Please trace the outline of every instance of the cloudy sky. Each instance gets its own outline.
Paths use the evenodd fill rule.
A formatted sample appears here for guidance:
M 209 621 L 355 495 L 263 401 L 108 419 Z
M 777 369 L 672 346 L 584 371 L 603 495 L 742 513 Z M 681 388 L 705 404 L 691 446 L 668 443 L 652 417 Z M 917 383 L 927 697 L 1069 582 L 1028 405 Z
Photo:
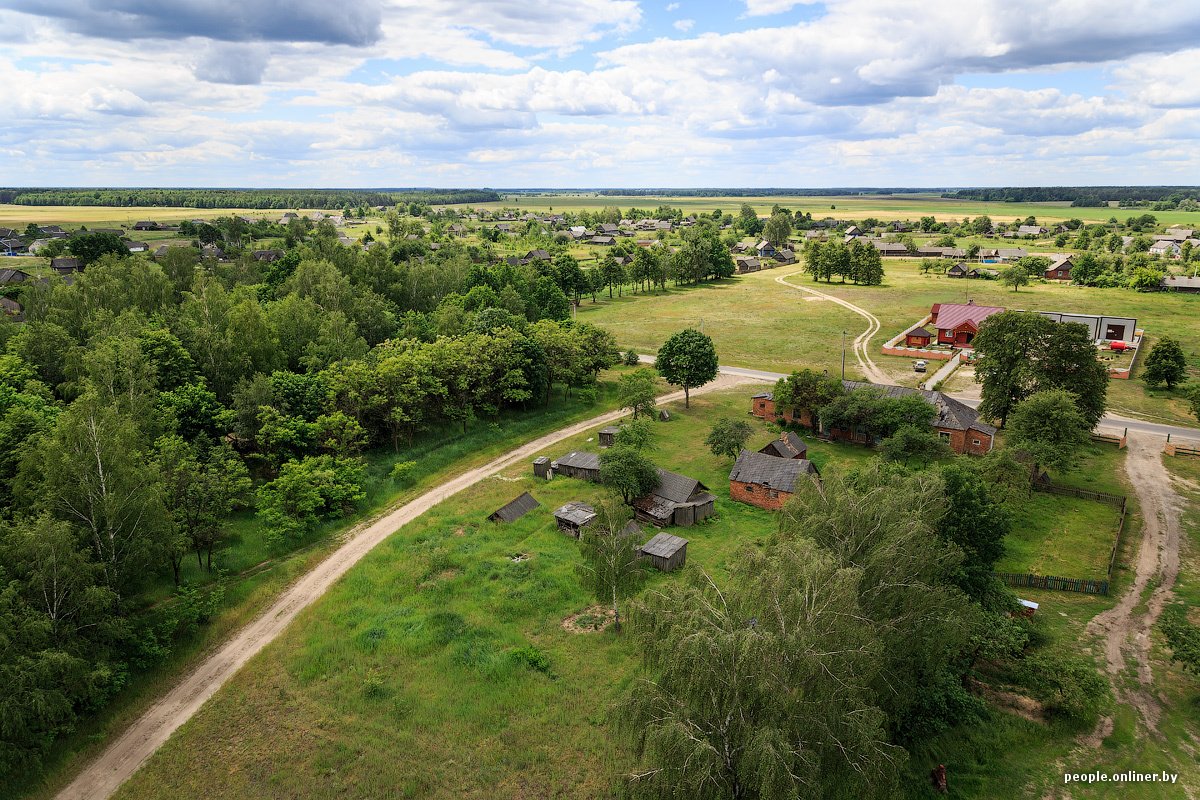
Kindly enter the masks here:
M 824 3 L 777 0 L 0 0 L 0 185 L 439 187 L 940 186 L 1200 183 L 1200 3 L 1195 0 L 833 0 Z

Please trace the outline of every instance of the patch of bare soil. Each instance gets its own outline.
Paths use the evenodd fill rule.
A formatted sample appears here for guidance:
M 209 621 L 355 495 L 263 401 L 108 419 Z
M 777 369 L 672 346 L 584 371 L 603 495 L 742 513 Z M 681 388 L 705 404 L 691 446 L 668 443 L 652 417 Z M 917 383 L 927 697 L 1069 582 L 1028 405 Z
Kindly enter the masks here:
M 971 681 L 971 687 L 972 691 L 1000 710 L 1014 714 L 1032 722 L 1039 723 L 1045 723 L 1045 708 L 1039 701 L 1021 694 L 998 689 L 988 684 L 977 681 Z
M 566 617 L 561 624 L 562 628 L 570 633 L 579 634 L 592 633 L 601 631 L 616 620 L 613 609 L 595 605 L 581 612 Z
M 1079 746 L 1091 749 L 1096 749 L 1111 735 L 1114 729 L 1114 720 L 1108 716 L 1101 716 L 1096 727 L 1091 733 L 1079 735 L 1076 740 Z
M 1141 545 L 1134 565 L 1135 575 L 1131 585 L 1116 606 L 1096 616 L 1088 625 L 1088 633 L 1104 637 L 1105 668 L 1118 700 L 1135 707 L 1147 729 L 1157 737 L 1162 708 L 1154 693 L 1150 654 L 1150 632 L 1162 611 L 1174 596 L 1173 590 L 1179 570 L 1181 531 L 1180 521 L 1182 501 L 1173 488 L 1170 476 L 1162 462 L 1161 439 L 1143 434 L 1129 434 L 1126 472 L 1140 502 L 1143 520 Z M 1125 689 L 1115 680 L 1126 668 L 1129 658 L 1136 667 L 1136 687 Z M 1148 590 L 1149 596 L 1142 611 L 1138 609 Z

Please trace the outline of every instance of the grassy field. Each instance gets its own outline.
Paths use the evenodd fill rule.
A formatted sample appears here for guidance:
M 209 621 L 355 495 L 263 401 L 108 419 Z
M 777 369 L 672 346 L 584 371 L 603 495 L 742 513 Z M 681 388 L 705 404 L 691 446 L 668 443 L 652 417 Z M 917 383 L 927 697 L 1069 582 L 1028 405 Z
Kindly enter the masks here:
M 570 479 L 535 481 L 527 463 L 472 488 L 391 536 L 222 689 L 117 795 L 123 798 L 234 796 L 247 798 L 520 796 L 579 797 L 608 796 L 611 777 L 629 765 L 606 723 L 608 704 L 633 676 L 637 657 L 627 636 L 612 632 L 572 633 L 562 627 L 563 620 L 594 605 L 575 578 L 576 543 L 556 530 L 550 511 L 569 500 L 599 498 L 598 486 Z M 749 391 L 745 387 L 695 398 L 689 410 L 672 405 L 673 422 L 656 425 L 653 461 L 701 480 L 718 495 L 716 519 L 686 530 L 689 562 L 721 575 L 737 548 L 767 538 L 775 524 L 771 513 L 728 500 L 728 460 L 712 456 L 699 444 L 712 421 L 721 415 L 745 416 Z M 489 524 L 485 515 L 526 489 L 543 505 L 512 525 Z M 826 465 L 858 463 L 872 455 L 864 449 L 809 441 L 814 460 Z M 548 674 L 521 665 L 511 653 L 531 645 L 550 658 Z M 596 445 L 594 430 L 545 453 L 551 456 Z M 754 419 L 756 433 L 748 446 L 759 447 L 777 435 Z M 654 582 L 677 581 L 678 575 L 655 575 Z
M 1150 293 L 1038 283 L 1015 293 L 994 281 L 968 280 L 921 274 L 916 260 L 887 260 L 885 285 L 872 287 L 836 283 L 815 283 L 794 268 L 777 268 L 696 287 L 672 288 L 661 294 L 652 293 L 582 304 L 578 318 L 609 327 L 623 344 L 651 354 L 674 331 L 704 322 L 704 331 L 714 338 L 722 363 L 784 372 L 805 366 L 840 374 L 842 330 L 852 339 L 864 330 L 866 321 L 846 309 L 778 284 L 774 279 L 781 276 L 847 300 L 878 316 L 883 326 L 871 341 L 872 359 L 899 382 L 912 383 L 911 359 L 878 355 L 881 344 L 927 315 L 933 303 L 974 301 L 978 304 L 1035 310 L 1094 313 L 1136 318 L 1148 337 L 1130 380 L 1112 380 L 1109 389 L 1110 411 L 1178 424 L 1196 426 L 1183 390 L 1150 389 L 1139 378 L 1146 354 L 1155 340 L 1168 332 L 1182 343 L 1194 376 L 1200 374 L 1200 296 Z M 847 362 L 847 377 L 860 377 L 852 355 Z

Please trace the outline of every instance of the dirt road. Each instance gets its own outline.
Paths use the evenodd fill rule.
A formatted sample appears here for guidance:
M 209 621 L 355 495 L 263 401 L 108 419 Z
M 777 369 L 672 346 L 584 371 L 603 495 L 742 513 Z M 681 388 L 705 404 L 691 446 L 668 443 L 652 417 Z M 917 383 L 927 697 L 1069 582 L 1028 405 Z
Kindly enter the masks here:
M 1135 706 L 1150 733 L 1156 734 L 1162 711 L 1153 689 L 1153 676 L 1150 663 L 1150 631 L 1165 606 L 1171 601 L 1180 563 L 1181 528 L 1180 521 L 1182 500 L 1174 490 L 1170 476 L 1162 462 L 1162 438 L 1131 432 L 1128 437 L 1127 475 L 1138 497 L 1143 517 L 1142 539 L 1137 557 L 1133 582 L 1116 606 L 1098 615 L 1088 624 L 1088 633 L 1104 636 L 1105 667 L 1118 700 Z M 1131 688 L 1125 689 L 1118 680 L 1128 662 L 1131 658 L 1136 666 L 1137 684 Z M 1152 581 L 1156 584 L 1143 611 L 1136 611 Z
M 245 662 L 280 634 L 297 614 L 321 596 L 336 581 L 374 547 L 404 525 L 447 498 L 561 440 L 619 419 L 624 413 L 619 411 L 604 414 L 542 437 L 463 474 L 376 519 L 370 520 L 350 531 L 344 544 L 287 590 L 265 612 L 231 638 L 148 711 L 57 795 L 58 800 L 106 800 L 168 739 L 172 732 L 190 718 Z M 743 376 L 722 376 L 715 381 L 690 393 L 700 394 L 750 381 Z M 659 397 L 660 404 L 683 399 L 683 391 Z
M 797 272 L 775 278 L 776 282 L 836 303 L 864 317 L 868 322 L 868 328 L 853 340 L 853 352 L 864 374 L 870 382 L 884 384 L 893 384 L 892 378 L 872 361 L 869 354 L 870 339 L 881 327 L 880 321 L 868 311 L 847 301 L 816 289 L 790 282 L 786 279 L 802 273 Z

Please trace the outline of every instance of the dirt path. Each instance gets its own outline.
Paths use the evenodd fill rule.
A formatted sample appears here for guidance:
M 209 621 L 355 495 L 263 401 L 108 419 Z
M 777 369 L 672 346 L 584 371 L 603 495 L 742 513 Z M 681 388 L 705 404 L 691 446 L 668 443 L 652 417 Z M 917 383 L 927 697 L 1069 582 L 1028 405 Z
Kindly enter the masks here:
M 559 441 L 621 418 L 624 414 L 618 411 L 607 413 L 544 436 L 457 477 L 381 517 L 370 520 L 348 532 L 343 545 L 284 592 L 268 610 L 238 632 L 142 716 L 56 796 L 60 800 L 106 800 L 185 722 L 248 660 L 281 633 L 298 613 L 312 603 L 368 552 L 401 527 L 445 499 Z M 750 381 L 741 376 L 721 376 L 715 381 L 690 393 L 701 394 Z M 659 397 L 660 404 L 685 398 L 682 391 Z
M 1105 667 L 1117 699 L 1136 708 L 1148 730 L 1157 736 L 1162 710 L 1153 690 L 1153 676 L 1150 664 L 1150 631 L 1165 606 L 1171 601 L 1179 567 L 1181 538 L 1180 509 L 1183 502 L 1172 487 L 1171 478 L 1161 460 L 1162 439 L 1131 432 L 1128 437 L 1127 475 L 1139 499 L 1143 518 L 1142 539 L 1135 564 L 1134 580 L 1116 606 L 1096 616 L 1088 625 L 1088 633 L 1104 636 Z M 1117 679 L 1130 662 L 1136 666 L 1137 684 L 1125 690 Z M 1145 604 L 1145 610 L 1137 610 L 1153 580 L 1155 585 Z
M 786 279 L 802 273 L 796 272 L 775 278 L 776 282 L 836 303 L 864 317 L 868 322 L 867 330 L 853 340 L 853 352 L 866 377 L 872 382 L 889 385 L 896 382 L 873 362 L 869 354 L 869 344 L 872 337 L 881 327 L 880 321 L 868 311 L 847 301 L 816 289 L 790 282 Z

